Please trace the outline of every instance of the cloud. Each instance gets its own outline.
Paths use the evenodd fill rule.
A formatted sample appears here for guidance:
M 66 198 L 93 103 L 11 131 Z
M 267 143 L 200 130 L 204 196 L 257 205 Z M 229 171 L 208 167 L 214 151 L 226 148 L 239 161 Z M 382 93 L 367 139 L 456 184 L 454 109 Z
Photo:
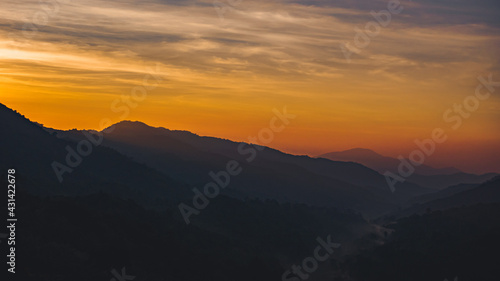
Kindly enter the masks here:
M 340 46 L 354 41 L 357 28 L 363 30 L 367 23 L 374 20 L 369 11 L 386 9 L 388 1 L 351 0 L 327 1 L 301 0 L 249 1 L 219 1 L 226 7 L 222 20 L 212 1 L 150 0 L 145 1 L 125 0 L 98 1 L 94 0 L 66 1 L 50 13 L 37 1 L 24 1 L 5 0 L 0 11 L 0 87 L 33 95 L 40 91 L 51 95 L 91 97 L 123 94 L 140 81 L 148 69 L 158 64 L 166 81 L 151 95 L 155 104 L 172 104 L 184 112 L 209 106 L 241 109 L 232 113 L 237 121 L 242 108 L 266 108 L 286 101 L 315 116 L 310 122 L 324 125 L 324 130 L 333 130 L 341 119 L 354 124 L 367 124 L 368 114 L 376 113 L 384 128 L 401 127 L 394 119 L 415 120 L 414 114 L 426 115 L 421 119 L 439 121 L 441 111 L 474 89 L 478 73 L 489 71 L 500 77 L 500 62 L 498 58 L 500 43 L 499 6 L 496 1 L 434 0 L 402 1 L 403 13 L 392 16 L 391 22 L 358 53 L 352 54 L 351 63 L 346 60 Z M 42 24 L 35 24 L 36 30 L 26 29 L 26 23 L 33 24 L 40 12 L 48 15 Z M 416 113 L 415 104 L 432 108 L 423 113 Z

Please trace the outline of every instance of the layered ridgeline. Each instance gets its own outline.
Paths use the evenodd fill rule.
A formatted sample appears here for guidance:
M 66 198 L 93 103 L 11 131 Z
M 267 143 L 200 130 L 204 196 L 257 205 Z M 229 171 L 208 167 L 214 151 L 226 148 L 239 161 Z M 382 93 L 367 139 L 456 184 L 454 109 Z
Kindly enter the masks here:
M 0 109 L 1 118 L 0 129 L 11 137 L 1 139 L 3 167 L 14 167 L 26 175 L 25 180 L 36 181 L 37 185 L 28 185 L 29 192 L 39 195 L 86 195 L 101 191 L 113 193 L 125 199 L 132 199 L 147 207 L 161 208 L 167 204 L 188 203 L 194 197 L 193 188 L 203 191 L 205 186 L 211 183 L 219 185 L 222 194 L 240 199 L 251 198 L 265 200 L 275 200 L 282 203 L 301 203 L 321 207 L 334 207 L 344 210 L 358 211 L 368 216 L 375 216 L 395 210 L 414 197 L 431 191 L 411 183 L 401 183 L 395 193 L 391 193 L 384 176 L 360 164 L 347 162 L 340 162 L 286 154 L 271 148 L 209 137 L 201 137 L 185 131 L 172 131 L 162 128 L 154 128 L 139 122 L 123 121 L 101 132 L 81 131 L 60 131 L 49 129 L 31 121 L 2 105 Z M 236 162 L 237 175 L 228 176 L 227 171 L 229 164 Z
M 366 238 L 375 236 L 381 238 L 379 228 L 366 222 L 361 215 L 353 211 L 355 206 L 344 204 L 344 208 L 322 207 L 335 205 L 324 200 L 315 206 L 272 200 L 256 200 L 270 197 L 258 196 L 255 200 L 243 199 L 243 195 L 229 197 L 223 194 L 212 200 L 209 206 L 191 218 L 191 223 L 187 226 L 177 206 L 183 202 L 192 204 L 194 181 L 171 172 L 163 172 L 138 162 L 133 158 L 99 143 L 99 134 L 87 135 L 75 131 L 64 133 L 80 135 L 85 138 L 85 142 L 56 137 L 57 132 L 30 121 L 20 114 L 0 104 L 0 177 L 6 178 L 7 169 L 16 169 L 17 237 L 18 241 L 16 262 L 19 268 L 17 275 L 21 280 L 111 280 L 113 268 L 119 273 L 124 267 L 128 276 L 136 276 L 142 280 L 279 280 L 286 269 L 310 255 L 317 245 L 319 238 L 344 245 L 331 255 L 332 261 L 340 256 L 380 242 Z M 322 263 L 318 276 L 332 276 L 334 270 L 329 263 Z M 207 177 L 210 170 L 192 174 L 193 178 Z M 378 203 L 377 208 L 390 209 L 390 204 Z M 6 243 L 0 243 L 0 249 L 6 252 Z M 306 197 L 308 191 L 296 192 Z M 261 169 L 262 177 L 266 176 L 266 169 Z M 354 186 L 342 183 L 345 189 Z M 315 189 L 305 185 L 304 190 Z M 362 203 L 368 199 L 355 199 Z M 273 186 L 268 183 L 267 188 L 272 190 Z M 281 188 L 277 193 L 287 191 Z
M 165 205 L 163 201 L 177 201 L 181 198 L 183 193 L 187 196 L 189 190 L 185 189 L 181 183 L 176 182 L 168 177 L 134 161 L 111 149 L 101 146 L 91 146 L 89 155 L 84 159 L 77 155 L 79 150 L 87 152 L 87 148 L 78 147 L 76 143 L 60 139 L 46 131 L 42 126 L 27 119 L 23 116 L 0 104 L 0 130 L 2 134 L 0 141 L 1 161 L 0 166 L 2 174 L 7 169 L 15 169 L 20 178 L 27 183 L 23 188 L 26 191 L 38 195 L 86 195 L 101 191 L 113 193 L 125 199 L 133 199 L 143 204 L 160 206 Z M 68 175 L 61 182 L 54 170 L 62 170 Z M 65 163 L 65 169 L 56 163 Z
M 443 168 L 435 168 L 425 164 L 420 165 L 411 165 L 414 170 L 412 175 L 406 178 L 410 182 L 412 182 L 421 186 L 436 189 L 443 189 L 453 185 L 464 184 L 478 184 L 493 178 L 499 174 L 490 173 L 479 175 L 463 172 L 453 167 Z M 398 159 L 381 155 L 369 149 L 356 148 L 344 151 L 327 153 L 317 157 L 324 158 L 336 161 L 349 161 L 362 164 L 384 175 L 388 171 L 397 175 L 400 167 L 412 162 L 407 159 Z
M 271 148 L 210 137 L 202 137 L 186 131 L 174 131 L 163 128 L 154 128 L 140 122 L 123 121 L 101 132 L 71 131 L 56 131 L 55 134 L 62 139 L 72 141 L 86 140 L 85 134 L 97 134 L 103 137 L 102 145 L 113 149 L 178 181 L 188 183 L 202 190 L 209 183 L 218 183 L 223 189 L 222 193 L 240 199 L 247 198 L 270 199 L 280 202 L 296 202 L 319 206 L 327 206 L 359 211 L 368 216 L 375 216 L 398 208 L 414 197 L 433 190 L 410 183 L 400 183 L 395 193 L 392 193 L 384 176 L 369 168 L 357 163 L 343 162 L 287 154 Z M 226 168 L 229 163 L 236 163 L 237 175 L 227 178 Z
M 500 202 L 500 176 L 496 177 L 479 185 L 470 185 L 464 184 L 450 187 L 435 193 L 420 197 L 416 199 L 417 203 L 404 210 L 394 213 L 396 216 L 401 217 L 408 216 L 414 214 L 420 214 L 433 211 L 450 209 L 465 206 L 473 206 L 479 204 L 487 204 Z
M 438 191 L 410 183 L 401 183 L 393 194 L 382 174 L 361 164 L 291 155 L 269 148 L 210 137 L 201 137 L 191 133 L 151 127 L 139 122 L 121 122 L 102 132 L 80 131 L 60 131 L 46 128 L 25 118 L 18 113 L 0 104 L 0 176 L 5 177 L 7 169 L 16 169 L 19 228 L 18 263 L 24 265 L 19 276 L 25 280 L 110 280 L 112 268 L 119 272 L 124 268 L 129 276 L 137 276 L 137 280 L 280 280 L 292 264 L 300 264 L 317 247 L 319 238 L 341 244 L 308 280 L 363 280 L 377 265 L 377 260 L 405 261 L 396 250 L 408 234 L 418 243 L 419 236 L 410 235 L 413 230 L 403 221 L 391 236 L 390 228 L 368 222 L 365 218 L 386 214 L 385 221 L 406 215 L 469 205 L 459 213 L 483 214 L 473 204 L 498 202 L 499 179 L 481 185 L 463 184 Z M 194 208 L 206 200 L 210 203 L 189 216 L 189 226 L 179 209 L 180 203 Z M 457 241 L 480 237 L 489 229 L 473 227 Z M 211 183 L 220 185 L 220 194 L 210 197 L 203 195 L 204 187 Z M 403 240 L 381 249 L 389 254 L 379 257 L 379 252 L 370 250 L 393 239 Z M 387 277 L 386 272 L 376 271 L 377 278 Z M 393 275 L 388 280 L 395 280 L 403 275 Z M 442 255 L 451 254 L 446 251 L 435 251 Z M 449 263 L 456 267 L 462 263 Z

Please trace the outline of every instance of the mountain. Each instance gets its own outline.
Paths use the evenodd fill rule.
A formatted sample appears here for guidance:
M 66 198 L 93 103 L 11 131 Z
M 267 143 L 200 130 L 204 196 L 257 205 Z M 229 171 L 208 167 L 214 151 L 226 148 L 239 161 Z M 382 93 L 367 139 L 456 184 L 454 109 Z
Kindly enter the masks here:
M 399 159 L 394 158 L 381 155 L 370 149 L 356 148 L 339 152 L 332 152 L 321 155 L 317 157 L 338 161 L 350 161 L 360 163 L 377 171 L 382 174 L 388 171 L 397 171 L 397 168 L 400 163 Z M 449 175 L 459 173 L 462 171 L 452 167 L 446 168 L 436 168 L 423 164 L 416 168 L 416 173 L 422 175 Z
M 419 166 L 416 166 L 414 174 L 407 178 L 407 180 L 420 186 L 436 189 L 443 189 L 447 187 L 464 183 L 471 184 L 478 184 L 488 180 L 498 175 L 494 173 L 489 173 L 481 175 L 477 175 L 463 172 L 455 168 L 436 168 L 423 164 Z M 388 171 L 398 175 L 398 167 L 401 162 L 399 159 L 383 156 L 369 149 L 356 148 L 350 150 L 327 153 L 317 157 L 324 158 L 336 161 L 350 161 L 362 164 L 375 170 L 382 174 Z
M 67 195 L 71 196 L 92 194 L 98 192 L 109 192 L 124 199 L 129 199 L 133 198 L 145 206 L 163 208 L 167 203 L 172 204 L 188 196 L 189 190 L 174 180 L 146 166 L 142 165 L 111 149 L 100 146 L 92 146 L 90 154 L 79 161 L 77 156 L 68 151 L 78 151 L 78 143 L 62 140 L 49 133 L 42 127 L 32 122 L 16 112 L 0 104 L 0 130 L 2 137 L 0 141 L 0 173 L 4 174 L 9 169 L 16 169 L 18 175 L 25 184 L 21 187 L 30 193 L 44 196 Z M 62 176 L 63 181 L 60 183 L 53 166 L 56 161 L 69 169 Z M 68 164 L 67 159 L 74 164 L 81 162 L 73 167 Z
M 18 280 L 110 280 L 112 269 L 141 280 L 278 280 L 288 268 L 314 253 L 320 238 L 341 244 L 310 280 L 398 280 L 416 278 L 397 271 L 393 276 L 385 275 L 393 268 L 408 267 L 407 272 L 416 272 L 421 266 L 426 268 L 419 276 L 426 280 L 434 274 L 451 274 L 447 267 L 466 269 L 465 263 L 485 262 L 477 254 L 490 246 L 496 251 L 497 228 L 486 216 L 499 212 L 496 206 L 473 204 L 499 202 L 500 177 L 478 186 L 463 185 L 437 192 L 411 183 L 401 184 L 394 194 L 390 192 L 382 175 L 358 163 L 335 161 L 287 154 L 270 148 L 209 137 L 201 137 L 189 132 L 154 128 L 139 122 L 121 122 L 101 132 L 72 130 L 62 131 L 45 128 L 0 104 L 0 176 L 7 179 L 7 169 L 16 169 L 16 211 L 20 221 L 17 234 L 19 240 L 17 263 L 23 265 Z M 214 180 L 208 172 L 228 171 L 230 161 L 237 161 L 242 172 L 231 177 L 227 188 L 186 224 L 178 209 L 179 203 L 193 204 L 193 188 L 203 189 L 204 185 Z M 447 210 L 444 217 L 437 211 L 428 216 L 399 220 L 396 225 L 378 225 L 365 219 L 389 213 L 400 215 L 457 207 L 459 211 Z M 462 253 L 449 251 L 471 240 L 478 248 L 466 244 Z M 429 254 L 423 256 L 419 248 L 429 244 Z M 406 209 L 410 200 L 425 202 Z M 0 243 L 0 252 L 7 252 L 6 243 Z M 61 169 L 58 177 L 54 169 L 56 161 Z M 481 276 L 490 278 L 490 272 L 486 270 Z M 217 176 L 217 180 L 225 181 L 224 176 Z M 433 265 L 420 261 L 430 259 Z M 451 262 L 445 258 L 457 256 Z
M 370 233 L 370 227 L 359 215 L 340 212 L 334 209 L 315 209 L 300 205 L 280 205 L 275 202 L 239 201 L 222 196 L 197 218 L 198 222 L 188 226 L 176 218 L 175 208 L 159 212 L 148 210 L 132 201 L 125 201 L 104 193 L 97 193 L 84 196 L 44 198 L 20 193 L 23 204 L 18 207 L 18 214 L 23 220 L 18 229 L 18 241 L 24 241 L 17 246 L 18 264 L 24 264 L 17 274 L 20 280 L 35 280 L 48 281 L 72 279 L 77 281 L 98 280 L 111 280 L 113 268 L 119 272 L 125 267 L 128 275 L 135 276 L 137 280 L 172 280 L 187 281 L 208 280 L 213 281 L 228 280 L 280 280 L 285 268 L 311 254 L 317 244 L 316 239 L 330 236 L 334 241 L 346 246 L 363 239 L 364 233 Z M 331 272 L 328 262 L 321 265 L 324 271 Z M 340 248 L 331 258 L 342 252 Z
M 491 281 L 498 280 L 497 261 L 496 257 L 500 249 L 500 203 L 492 203 L 461 207 L 402 218 L 396 222 L 385 226 L 389 229 L 386 242 L 341 262 L 339 266 L 340 278 L 334 280 L 356 280 L 391 281 L 406 280 L 410 281 L 433 280 L 439 281 L 446 280 L 486 280 Z
M 343 162 L 287 154 L 274 149 L 210 137 L 202 137 L 186 131 L 174 131 L 163 128 L 154 128 L 140 122 L 123 121 L 103 131 L 104 138 L 103 145 L 115 149 L 137 161 L 157 170 L 172 178 L 201 188 L 215 179 L 208 175 L 210 171 L 218 173 L 224 169 L 229 161 L 238 161 L 243 173 L 230 179 L 230 188 L 224 189 L 223 193 L 240 199 L 247 198 L 273 199 L 279 202 L 296 202 L 319 206 L 332 206 L 343 209 L 354 209 L 370 216 L 380 214 L 396 208 L 411 198 L 432 191 L 410 183 L 405 183 L 393 194 L 390 190 L 384 177 L 375 171 L 357 163 Z M 75 131 L 58 131 L 57 136 L 63 139 L 77 141 L 83 139 L 83 132 Z
M 417 203 L 421 204 L 427 202 L 439 199 L 449 197 L 455 194 L 475 188 L 481 184 L 461 184 L 457 185 L 451 186 L 433 193 L 425 194 L 421 196 L 419 196 L 415 198 L 411 201 L 413 204 L 417 204 Z
M 495 173 L 488 173 L 480 175 L 471 174 L 465 173 L 455 173 L 457 174 L 445 175 L 434 175 L 426 176 L 415 174 L 409 177 L 408 180 L 409 181 L 419 185 L 425 186 L 431 188 L 441 190 L 451 186 L 462 184 L 480 184 L 493 178 L 499 175 Z
M 448 188 L 439 193 L 435 193 L 434 195 L 436 199 L 432 200 L 432 197 L 427 199 L 428 201 L 422 203 L 418 203 L 398 213 L 397 217 L 402 217 L 434 210 L 443 210 L 465 206 L 472 206 L 477 204 L 500 203 L 500 176 L 497 177 L 477 186 L 462 185 Z M 456 189 L 463 189 L 463 191 L 459 191 Z
M 289 266 L 306 256 L 317 246 L 317 239 L 331 237 L 336 242 L 346 246 L 345 250 L 339 249 L 331 258 L 343 252 L 349 253 L 361 247 L 358 243 L 377 233 L 378 228 L 371 225 L 357 212 L 291 203 L 280 203 L 275 200 L 259 200 L 239 199 L 222 195 L 211 201 L 209 207 L 193 218 L 191 225 L 186 225 L 178 210 L 178 203 L 192 200 L 192 185 L 175 180 L 108 147 L 95 144 L 88 156 L 82 156 L 81 164 L 71 166 L 72 172 L 65 173 L 61 183 L 51 167 L 55 160 L 67 166 L 68 146 L 81 154 L 83 141 L 57 138 L 57 131 L 44 128 L 5 106 L 0 106 L 0 177 L 7 179 L 7 169 L 16 169 L 16 213 L 20 220 L 17 230 L 18 245 L 16 262 L 23 265 L 18 274 L 20 280 L 110 280 L 112 269 L 126 268 L 128 274 L 140 280 L 277 280 Z M 329 263 L 323 263 L 321 272 L 327 276 L 331 274 Z M 68 134 L 82 135 L 87 140 L 92 139 L 73 129 Z M 0 251 L 7 252 L 6 243 L 0 243 Z M 368 240 L 362 247 L 374 242 Z

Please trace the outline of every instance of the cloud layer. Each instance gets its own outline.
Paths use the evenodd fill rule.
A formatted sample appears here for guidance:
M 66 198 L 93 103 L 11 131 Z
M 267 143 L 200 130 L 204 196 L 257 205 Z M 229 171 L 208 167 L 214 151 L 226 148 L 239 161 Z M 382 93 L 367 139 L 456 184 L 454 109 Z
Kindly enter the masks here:
M 442 113 L 454 103 L 459 103 L 474 91 L 478 75 L 492 74 L 500 78 L 500 22 L 498 1 L 428 0 L 400 2 L 401 13 L 393 14 L 387 26 L 382 26 L 363 48 L 357 48 L 348 61 L 341 47 L 355 47 L 357 32 L 376 19 L 370 13 L 387 9 L 388 1 L 349 0 L 333 1 L 256 1 L 244 0 L 208 1 L 133 0 L 111 1 L 20 1 L 6 0 L 0 9 L 0 94 L 5 103 L 26 111 L 26 115 L 52 126 L 62 128 L 79 127 L 96 128 L 101 116 L 110 114 L 110 101 L 128 93 L 156 65 L 165 80 L 130 117 L 162 126 L 243 140 L 250 130 L 264 126 L 271 109 L 286 104 L 300 116 L 300 121 L 274 145 L 293 152 L 314 154 L 331 150 L 362 146 L 393 154 L 397 152 L 390 143 L 403 143 L 401 150 L 410 149 L 414 138 L 423 136 L 442 123 Z M 486 102 L 455 137 L 457 143 L 477 143 L 500 139 L 498 127 L 500 101 L 496 95 Z M 75 118 L 63 118 L 71 111 Z

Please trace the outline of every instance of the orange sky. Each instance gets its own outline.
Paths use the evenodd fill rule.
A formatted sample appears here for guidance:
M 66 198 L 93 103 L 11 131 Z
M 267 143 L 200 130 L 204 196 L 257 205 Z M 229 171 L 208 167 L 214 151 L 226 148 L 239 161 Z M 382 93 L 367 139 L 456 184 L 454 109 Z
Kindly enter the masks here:
M 370 10 L 383 10 L 387 1 L 356 1 L 356 5 L 341 1 L 336 6 L 313 0 L 313 5 L 289 1 L 244 1 L 220 19 L 211 3 L 190 1 L 183 5 L 169 1 L 152 1 L 138 7 L 131 1 L 63 1 L 56 7 L 44 6 L 35 1 L 8 1 L 0 9 L 0 102 L 49 127 L 60 129 L 99 129 L 102 118 L 109 118 L 113 123 L 124 119 L 139 120 L 151 125 L 244 141 L 269 125 L 273 108 L 286 108 L 298 117 L 268 145 L 292 153 L 314 155 L 357 147 L 370 148 L 388 156 L 408 153 L 415 148 L 414 139 L 429 138 L 433 128 L 440 127 L 449 132 L 449 138 L 426 163 L 441 166 L 454 166 L 472 172 L 500 171 L 500 88 L 488 99 L 480 102 L 479 108 L 455 131 L 443 119 L 443 113 L 474 93 L 478 83 L 477 76 L 493 74 L 493 81 L 500 81 L 499 44 L 500 40 L 498 19 L 491 15 L 491 8 L 478 4 L 472 16 L 467 6 L 433 7 L 424 3 L 401 2 L 405 9 L 380 31 L 359 54 L 353 54 L 349 63 L 338 46 L 347 42 L 352 44 L 356 27 L 361 28 L 371 20 Z M 142 85 L 151 72 L 162 78 L 157 87 L 147 90 L 146 99 L 139 101 L 131 99 L 131 90 Z M 25 22 L 34 23 L 38 31 L 29 33 L 22 29 Z M 46 19 L 33 20 L 39 11 L 45 11 Z M 120 106 L 129 108 L 128 114 L 115 109 Z

